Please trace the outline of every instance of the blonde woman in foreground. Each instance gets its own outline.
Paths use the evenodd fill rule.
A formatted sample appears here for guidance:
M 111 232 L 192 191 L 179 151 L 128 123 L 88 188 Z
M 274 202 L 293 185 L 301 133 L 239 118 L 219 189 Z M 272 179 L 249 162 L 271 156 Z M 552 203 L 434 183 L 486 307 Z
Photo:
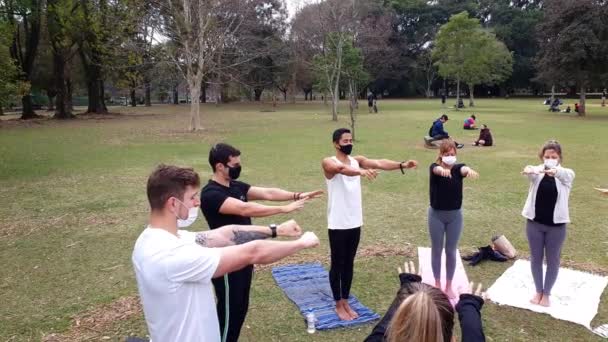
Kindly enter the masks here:
M 396 342 L 407 341 L 430 342 L 453 342 L 457 340 L 453 333 L 455 311 L 446 294 L 439 289 L 421 282 L 421 276 L 416 273 L 414 262 L 404 263 L 404 273 L 399 267 L 399 277 L 401 286 L 395 298 L 387 312 L 379 323 L 375 326 L 370 335 L 366 338 L 365 342 Z M 473 292 L 474 283 L 471 283 L 467 289 L 462 289 L 456 309 L 459 316 L 462 336 L 461 341 L 472 342 L 481 342 L 485 340 L 480 312 L 484 302 L 481 292 L 482 284 L 478 285 L 477 289 Z

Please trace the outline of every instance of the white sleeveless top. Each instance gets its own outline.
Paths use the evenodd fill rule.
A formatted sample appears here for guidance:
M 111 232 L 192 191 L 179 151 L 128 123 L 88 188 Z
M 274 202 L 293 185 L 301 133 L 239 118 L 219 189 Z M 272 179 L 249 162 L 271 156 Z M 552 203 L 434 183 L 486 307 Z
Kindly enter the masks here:
M 363 225 L 362 214 L 362 204 L 360 176 L 348 176 L 340 174 L 336 174 L 330 179 L 326 179 L 328 194 L 328 206 L 327 213 L 329 229 L 349 229 L 361 227 Z M 359 163 L 353 158 L 349 156 L 350 166 L 359 169 Z M 335 156 L 331 158 L 335 163 L 343 164 Z

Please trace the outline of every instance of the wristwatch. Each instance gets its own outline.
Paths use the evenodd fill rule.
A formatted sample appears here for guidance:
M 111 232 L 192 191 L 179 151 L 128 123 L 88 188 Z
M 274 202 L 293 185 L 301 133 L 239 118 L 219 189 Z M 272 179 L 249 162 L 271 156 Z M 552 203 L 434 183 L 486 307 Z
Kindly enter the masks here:
M 269 227 L 271 229 L 272 233 L 272 238 L 276 238 L 277 234 L 277 225 L 275 224 L 270 224 Z

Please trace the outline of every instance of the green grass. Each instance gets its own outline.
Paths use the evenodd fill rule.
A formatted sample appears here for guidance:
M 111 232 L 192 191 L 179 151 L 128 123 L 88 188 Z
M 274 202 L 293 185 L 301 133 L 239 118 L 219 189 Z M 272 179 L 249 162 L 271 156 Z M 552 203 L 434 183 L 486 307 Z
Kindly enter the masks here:
M 348 125 L 348 115 L 341 115 L 338 123 L 332 122 L 323 104 L 280 105 L 275 112 L 260 112 L 268 105 L 203 105 L 205 132 L 194 134 L 186 133 L 188 107 L 116 108 L 125 115 L 105 120 L 81 119 L 69 122 L 50 121 L 37 125 L 0 124 L 0 259 L 3 265 L 0 271 L 0 340 L 20 341 L 39 340 L 43 335 L 68 330 L 73 316 L 137 292 L 130 261 L 133 243 L 147 221 L 145 182 L 152 168 L 160 162 L 194 166 L 205 180 L 210 174 L 206 160 L 209 146 L 216 141 L 228 141 L 243 151 L 243 179 L 253 184 L 304 191 L 325 187 L 320 167 L 320 159 L 333 153 L 330 134 L 335 128 Z M 494 232 L 505 233 L 518 249 L 527 251 L 523 219 L 520 214 L 527 192 L 527 181 L 518 174 L 524 165 L 538 163 L 537 153 L 543 142 L 556 137 L 564 146 L 564 164 L 577 172 L 570 203 L 572 220 L 563 252 L 563 259 L 608 270 L 606 214 L 608 199 L 593 191 L 593 186 L 607 186 L 606 133 L 608 111 L 593 100 L 586 118 L 547 112 L 540 100 L 481 100 L 474 111 L 480 122 L 490 125 L 497 145 L 492 148 L 464 147 L 458 158 L 480 172 L 480 180 L 465 182 L 464 198 L 465 227 L 460 244 L 461 248 L 487 245 Z M 442 112 L 439 101 L 413 100 L 405 101 L 380 101 L 380 114 L 367 114 L 363 107 L 359 116 L 354 154 L 398 160 L 418 159 L 421 168 L 402 175 L 398 172 L 383 172 L 374 183 L 363 181 L 365 225 L 361 245 L 370 246 L 429 245 L 426 221 L 428 202 L 428 166 L 436 157 L 436 151 L 425 149 L 421 142 L 432 120 Z M 269 269 L 256 272 L 249 314 L 241 341 L 361 341 L 370 332 L 372 325 L 307 335 L 301 316 L 273 282 Z M 485 331 L 489 341 L 586 341 L 600 339 L 580 326 L 526 311 L 487 303 L 483 310 Z M 402 257 L 363 257 L 356 261 L 353 293 L 371 308 L 383 314 L 397 289 L 394 272 Z M 293 216 L 307 230 L 316 231 L 323 243 L 318 249 L 303 254 L 324 259 L 328 254 L 324 198 L 311 203 Z M 114 323 L 104 334 L 116 340 L 130 333 L 145 335 L 144 317 L 138 316 Z M 490 285 L 509 265 L 488 262 L 466 271 L 471 279 Z M 448 110 L 447 130 L 460 141 L 469 144 L 478 133 L 461 130 L 462 120 L 472 112 Z M 607 295 L 603 296 L 593 327 L 608 321 Z M 254 220 L 261 224 L 280 221 L 288 216 Z M 202 217 L 192 229 L 207 229 Z

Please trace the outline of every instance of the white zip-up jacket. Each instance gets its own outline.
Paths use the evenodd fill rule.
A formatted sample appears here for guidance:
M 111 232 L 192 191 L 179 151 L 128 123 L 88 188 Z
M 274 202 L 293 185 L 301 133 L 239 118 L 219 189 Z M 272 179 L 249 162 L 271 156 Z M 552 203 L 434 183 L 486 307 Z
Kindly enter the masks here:
M 570 223 L 568 200 L 573 181 L 575 177 L 575 172 L 571 169 L 565 168 L 560 165 L 556 167 L 557 171 L 555 175 L 557 191 L 558 195 L 553 216 L 553 222 L 557 224 L 566 223 Z M 536 197 L 539 185 L 545 175 L 543 172 L 538 174 L 528 174 L 527 176 L 530 182 L 529 191 L 522 213 L 525 218 L 532 220 L 535 218 L 535 211 Z M 544 165 L 536 166 L 529 166 L 538 171 L 544 171 Z

